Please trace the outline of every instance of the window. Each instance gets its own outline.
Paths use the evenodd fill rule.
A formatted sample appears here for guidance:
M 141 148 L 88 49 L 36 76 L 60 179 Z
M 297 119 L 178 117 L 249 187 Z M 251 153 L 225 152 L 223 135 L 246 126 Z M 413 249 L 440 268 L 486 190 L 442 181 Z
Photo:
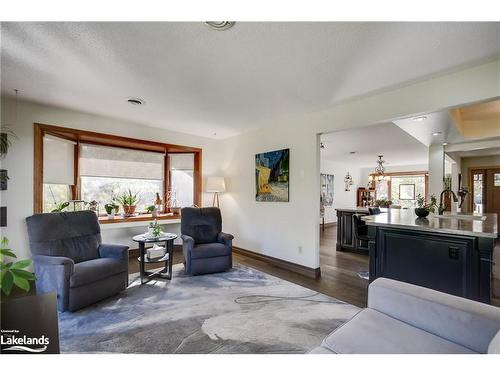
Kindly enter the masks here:
M 192 206 L 194 202 L 193 197 L 194 199 L 194 154 L 190 153 L 191 154 L 173 154 L 169 155 L 170 175 L 170 186 L 172 194 L 172 200 L 177 200 L 177 204 L 181 207 L 185 207 Z M 172 202 L 172 204 L 176 204 Z
M 62 138 L 49 135 L 45 135 L 43 139 L 44 150 L 43 155 L 43 212 L 50 212 L 57 208 L 62 204 L 71 199 L 71 195 L 70 186 L 74 185 L 74 161 L 75 147 L 76 143 Z
M 484 203 L 484 179 L 485 171 L 477 171 L 473 173 L 473 213 L 479 214 L 483 213 Z
M 60 184 L 43 184 L 43 212 L 50 212 L 57 208 L 61 204 L 70 200 L 71 198 L 70 189 L 70 185 Z
M 169 192 L 174 191 L 179 206 L 201 205 L 201 158 L 202 150 L 199 148 L 131 138 L 42 124 L 34 124 L 34 213 L 51 211 L 63 203 L 70 201 L 66 209 L 70 211 L 89 208 L 88 204 L 79 203 L 95 201 L 99 202 L 99 214 L 105 215 L 104 205 L 128 190 L 137 193 L 140 199 L 136 207 L 136 213 L 144 213 L 147 207 L 155 204 L 157 192 L 164 204 Z M 127 220 L 147 220 L 148 217 L 133 218 Z
M 412 208 L 416 207 L 416 198 L 419 194 L 424 197 L 426 193 L 425 190 L 425 176 L 391 176 L 391 200 L 394 205 L 399 205 L 403 208 Z
M 164 154 L 152 152 L 105 146 L 82 144 L 80 148 L 80 171 L 81 199 L 87 202 L 98 201 L 100 213 L 105 213 L 104 204 L 111 202 L 113 197 L 118 197 L 129 190 L 138 195 L 139 201 L 136 208 L 136 212 L 145 212 L 147 207 L 155 203 L 156 192 L 163 196 L 163 186 Z

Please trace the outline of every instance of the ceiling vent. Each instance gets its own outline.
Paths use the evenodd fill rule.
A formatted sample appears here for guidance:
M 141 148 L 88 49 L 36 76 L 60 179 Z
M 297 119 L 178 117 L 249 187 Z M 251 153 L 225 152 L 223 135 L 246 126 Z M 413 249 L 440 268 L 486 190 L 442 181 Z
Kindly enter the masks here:
M 145 104 L 145 101 L 139 98 L 131 98 L 127 99 L 127 102 L 133 105 L 141 105 Z
M 204 23 L 213 30 L 222 31 L 226 30 L 234 26 L 235 22 L 233 21 L 208 21 Z

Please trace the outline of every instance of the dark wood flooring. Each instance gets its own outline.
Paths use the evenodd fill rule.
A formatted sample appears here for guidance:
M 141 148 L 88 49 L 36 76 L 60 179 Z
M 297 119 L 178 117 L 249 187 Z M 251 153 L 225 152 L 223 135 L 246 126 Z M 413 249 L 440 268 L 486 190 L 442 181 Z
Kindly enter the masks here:
M 233 254 L 233 262 L 248 266 L 269 274 L 330 296 L 360 307 L 365 307 L 367 302 L 367 295 L 368 281 L 360 278 L 357 274 L 357 272 L 368 270 L 368 256 L 346 252 L 338 252 L 335 250 L 336 240 L 336 226 L 326 227 L 321 236 L 320 245 L 321 279 L 315 280 L 293 272 L 276 267 L 265 262 L 237 254 Z M 137 256 L 131 256 L 129 267 L 129 273 L 139 272 Z M 181 263 L 183 260 L 181 251 L 177 248 L 174 252 L 174 264 Z M 155 265 L 147 265 L 153 269 Z
M 234 262 L 251 267 L 280 278 L 360 307 L 366 307 L 367 299 L 368 281 L 359 277 L 357 273 L 363 271 L 368 271 L 368 256 L 349 252 L 339 252 L 335 250 L 336 244 L 336 225 L 325 227 L 324 232 L 320 232 L 320 254 L 321 278 L 317 280 L 271 265 L 264 261 L 258 260 L 237 254 L 233 254 Z M 500 241 L 498 241 L 494 253 L 495 266 L 493 268 L 493 305 L 500 306 Z M 134 273 L 139 272 L 137 255 L 130 257 L 129 272 Z M 174 264 L 182 263 L 183 259 L 181 250 L 177 245 L 174 254 Z M 151 269 L 155 265 L 148 265 Z

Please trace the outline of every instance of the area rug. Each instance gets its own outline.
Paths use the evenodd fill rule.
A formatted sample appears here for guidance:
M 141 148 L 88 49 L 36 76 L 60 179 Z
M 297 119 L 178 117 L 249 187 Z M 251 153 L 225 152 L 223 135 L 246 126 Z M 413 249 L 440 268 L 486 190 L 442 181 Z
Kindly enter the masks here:
M 183 267 L 175 264 L 172 281 L 156 280 L 141 286 L 136 274 L 132 276 L 130 287 L 119 295 L 73 313 L 65 312 L 59 316 L 60 344 L 62 353 L 306 353 L 318 345 L 333 330 L 355 315 L 361 309 L 351 305 L 245 266 L 237 265 L 229 272 L 191 277 L 184 274 Z

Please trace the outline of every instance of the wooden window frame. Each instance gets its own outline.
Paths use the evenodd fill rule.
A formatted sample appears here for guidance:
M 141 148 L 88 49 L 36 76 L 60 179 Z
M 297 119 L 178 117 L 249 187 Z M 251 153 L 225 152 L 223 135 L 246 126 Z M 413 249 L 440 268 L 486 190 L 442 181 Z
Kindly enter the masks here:
M 392 172 L 384 173 L 385 176 L 387 176 L 391 177 L 391 178 L 388 182 L 388 187 L 389 197 L 389 201 L 391 196 L 392 191 L 392 177 L 396 177 L 403 176 L 424 176 L 425 180 L 424 181 L 424 188 L 425 196 L 427 196 L 429 192 L 429 172 L 427 171 L 410 171 L 408 172 Z M 371 173 L 370 175 L 374 179 L 376 178 L 377 174 L 375 173 Z M 376 187 L 374 190 L 376 191 Z M 374 198 L 377 199 L 377 197 Z
M 75 179 L 75 184 L 71 186 L 72 199 L 80 199 L 79 146 L 82 143 L 123 148 L 145 151 L 150 151 L 164 154 L 164 196 L 171 186 L 170 175 L 169 160 L 168 155 L 182 153 L 194 153 L 193 185 L 193 203 L 197 206 L 201 206 L 202 198 L 202 149 L 194 147 L 171 144 L 114 135 L 39 123 L 34 123 L 34 194 L 33 213 L 43 213 L 43 138 L 45 134 L 55 136 L 70 140 L 75 142 L 75 163 L 74 167 Z M 133 217 L 126 220 L 134 221 Z

